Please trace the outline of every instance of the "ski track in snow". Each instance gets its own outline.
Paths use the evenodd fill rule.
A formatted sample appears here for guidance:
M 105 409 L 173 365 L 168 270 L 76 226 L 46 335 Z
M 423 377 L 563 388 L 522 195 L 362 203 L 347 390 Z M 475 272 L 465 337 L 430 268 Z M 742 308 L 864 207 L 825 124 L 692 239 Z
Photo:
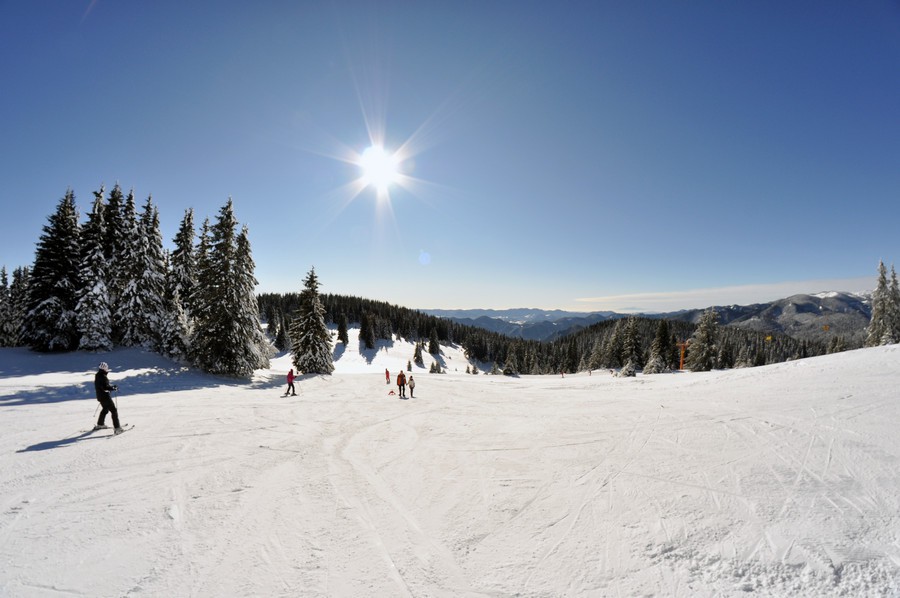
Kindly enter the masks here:
M 17 350 L 1 350 L 0 372 L 0 410 L 7 422 L 0 447 L 0 596 L 432 596 L 436 597 L 655 596 L 900 596 L 900 403 L 895 395 L 900 378 L 900 348 L 886 347 L 745 370 L 618 379 L 606 374 L 510 378 L 459 374 L 466 362 L 458 350 L 445 350 L 446 376 L 416 371 L 418 396 L 405 402 L 387 394 L 383 370 L 404 367 L 413 347 L 397 341 L 364 359 L 352 346 L 344 352 L 334 377 L 302 376 L 296 397 L 280 396 L 290 357 L 281 357 L 247 384 L 178 369 L 152 355 L 122 349 L 105 356 L 122 391 L 119 403 L 123 421 L 140 424 L 133 432 L 110 440 L 108 432 L 86 433 L 96 402 L 64 384 L 82 384 L 91 376 L 62 366 L 57 378 L 45 359 Z M 40 388 L 53 390 L 56 400 L 39 401 Z

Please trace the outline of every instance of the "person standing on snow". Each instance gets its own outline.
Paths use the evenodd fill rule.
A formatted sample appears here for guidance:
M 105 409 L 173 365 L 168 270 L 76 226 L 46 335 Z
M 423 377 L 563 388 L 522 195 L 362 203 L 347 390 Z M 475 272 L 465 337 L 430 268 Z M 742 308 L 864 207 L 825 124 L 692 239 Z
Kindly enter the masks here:
M 385 370 L 386 380 L 386 384 L 390 385 L 390 374 L 388 369 Z
M 401 370 L 397 377 L 397 383 L 399 392 L 399 396 L 405 398 L 405 392 L 406 378 L 404 372 Z
M 410 392 L 410 398 L 414 398 L 414 393 L 415 383 L 414 379 L 412 375 L 410 375 L 408 383 L 408 385 Z
M 92 430 L 106 429 L 105 420 L 107 413 L 111 413 L 114 429 L 114 433 L 118 434 L 124 431 L 120 425 L 117 408 L 112 399 L 110 391 L 117 390 L 117 386 L 110 384 L 108 377 L 109 367 L 106 362 L 101 362 L 95 377 L 95 387 L 96 397 L 102 408 L 96 425 Z
M 286 391 L 285 396 L 291 395 L 292 396 L 296 396 L 296 393 L 294 385 L 294 373 L 292 367 L 287 374 L 287 382 L 288 386 Z

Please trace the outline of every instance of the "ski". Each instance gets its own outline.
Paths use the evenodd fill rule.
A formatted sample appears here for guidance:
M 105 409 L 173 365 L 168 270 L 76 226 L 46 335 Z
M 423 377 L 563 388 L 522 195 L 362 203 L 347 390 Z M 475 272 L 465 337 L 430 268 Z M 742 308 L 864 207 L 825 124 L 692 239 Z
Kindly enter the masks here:
M 135 426 L 133 424 L 126 424 L 121 426 L 121 430 L 123 430 L 118 434 L 132 430 Z M 119 435 L 114 432 L 110 437 L 113 437 Z

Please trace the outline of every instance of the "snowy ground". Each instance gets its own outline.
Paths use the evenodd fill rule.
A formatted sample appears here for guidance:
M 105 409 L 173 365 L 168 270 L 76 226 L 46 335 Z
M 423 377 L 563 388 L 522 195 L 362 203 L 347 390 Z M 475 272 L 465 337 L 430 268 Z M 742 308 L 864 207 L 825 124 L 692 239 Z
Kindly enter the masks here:
M 606 374 L 513 378 L 465 375 L 465 357 L 449 348 L 443 358 L 449 374 L 435 375 L 416 369 L 416 398 L 404 401 L 388 393 L 383 370 L 395 372 L 412 357 L 412 346 L 400 342 L 363 356 L 354 345 L 341 353 L 336 375 L 301 379 L 298 397 L 281 397 L 290 357 L 281 357 L 247 384 L 187 371 L 151 354 L 125 349 L 106 354 L 35 355 L 22 350 L 0 349 L 0 596 L 77 596 L 896 596 L 900 593 L 900 346 L 863 350 L 760 368 L 698 374 L 684 373 L 621 379 Z M 137 426 L 123 436 L 87 432 L 94 420 L 91 378 L 100 359 L 110 362 L 123 420 Z

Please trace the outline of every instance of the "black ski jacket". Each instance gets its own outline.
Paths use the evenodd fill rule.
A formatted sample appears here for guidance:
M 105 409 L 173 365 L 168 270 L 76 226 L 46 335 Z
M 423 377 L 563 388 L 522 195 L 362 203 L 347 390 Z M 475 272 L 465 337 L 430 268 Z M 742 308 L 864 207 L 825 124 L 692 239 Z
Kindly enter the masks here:
M 110 391 L 113 390 L 113 386 L 110 385 L 107 372 L 99 369 L 95 376 L 95 385 L 96 397 L 98 400 L 105 399 L 110 399 L 111 397 Z

